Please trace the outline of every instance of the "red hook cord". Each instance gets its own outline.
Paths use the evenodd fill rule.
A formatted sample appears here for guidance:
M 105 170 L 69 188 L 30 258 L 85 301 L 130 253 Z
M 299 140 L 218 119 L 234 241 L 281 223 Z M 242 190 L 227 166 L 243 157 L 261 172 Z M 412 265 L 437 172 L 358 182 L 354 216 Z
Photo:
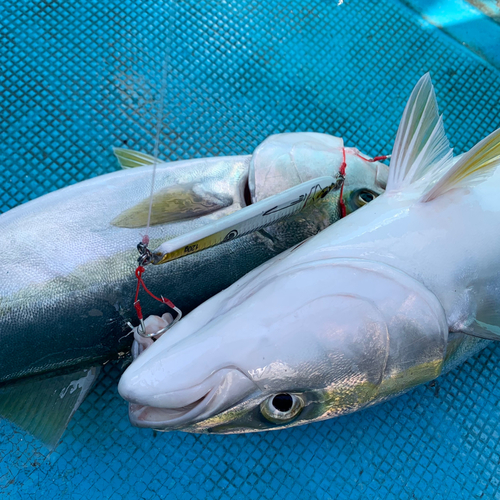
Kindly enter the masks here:
M 341 218 L 344 218 L 346 215 L 346 208 L 345 203 L 343 197 L 344 182 L 343 182 L 341 187 L 340 194 L 340 199 L 339 203 L 341 214 Z M 343 154 L 343 161 L 339 169 L 339 173 L 345 178 L 346 174 L 346 157 L 345 148 L 342 148 Z
M 142 275 L 146 269 L 142 266 L 138 266 L 135 272 L 135 274 L 138 280 L 134 302 L 134 306 L 136 310 L 138 318 L 143 321 L 143 316 L 141 307 L 138 298 L 141 285 L 148 294 L 153 298 L 158 301 L 167 305 L 174 310 L 175 306 L 170 300 L 163 297 L 160 298 L 154 295 L 146 286 L 143 280 Z
M 383 155 L 372 158 L 366 158 L 360 155 L 360 154 L 356 154 L 354 155 L 368 162 L 373 162 L 385 160 L 389 159 L 391 155 Z
M 343 198 L 343 194 L 344 182 L 341 187 L 339 204 L 341 213 L 341 218 L 344 218 L 346 215 L 346 208 L 345 203 Z M 383 155 L 372 158 L 366 158 L 357 153 L 354 155 L 368 162 L 374 162 L 388 159 L 391 155 Z M 346 160 L 346 156 L 345 147 L 342 148 L 343 154 L 343 161 L 339 169 L 339 173 L 345 178 L 346 174 L 346 166 L 347 168 Z

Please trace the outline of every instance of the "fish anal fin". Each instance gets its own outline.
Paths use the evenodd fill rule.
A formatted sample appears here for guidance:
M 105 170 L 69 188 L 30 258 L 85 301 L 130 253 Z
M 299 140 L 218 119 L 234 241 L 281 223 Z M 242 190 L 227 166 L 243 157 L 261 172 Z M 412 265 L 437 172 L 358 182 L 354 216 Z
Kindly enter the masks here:
M 113 151 L 119 163 L 121 168 L 125 169 L 134 168 L 151 165 L 155 164 L 155 157 L 139 152 L 127 149 L 114 147 Z
M 225 208 L 233 204 L 232 196 L 216 193 L 210 193 L 205 191 L 197 184 L 190 183 L 164 188 L 154 194 L 153 199 L 151 217 L 151 225 L 156 225 L 168 223 L 185 221 L 204 216 Z M 125 228 L 137 228 L 146 227 L 150 201 L 149 197 L 132 207 L 124 211 L 111 221 L 112 225 Z
M 93 367 L 66 374 L 47 377 L 35 377 L 4 384 L 0 388 L 0 415 L 39 439 L 47 446 L 52 449 L 56 446 L 71 418 L 90 391 L 100 371 L 100 367 Z
M 470 187 L 485 180 L 490 175 L 494 172 L 495 168 L 500 165 L 500 128 L 492 133 L 481 141 L 469 151 L 461 156 L 439 179 L 436 183 L 428 189 L 421 199 L 422 202 L 430 201 L 445 193 L 452 189 L 460 187 Z

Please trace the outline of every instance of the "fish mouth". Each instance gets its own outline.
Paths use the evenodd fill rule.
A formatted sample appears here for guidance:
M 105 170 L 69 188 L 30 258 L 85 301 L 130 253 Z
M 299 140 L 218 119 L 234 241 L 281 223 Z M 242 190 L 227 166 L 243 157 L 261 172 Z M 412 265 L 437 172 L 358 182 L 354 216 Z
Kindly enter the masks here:
M 205 409 L 212 398 L 209 398 L 210 392 L 203 397 L 187 406 L 176 408 L 162 408 L 131 403 L 129 405 L 129 417 L 132 425 L 139 427 L 152 427 L 160 429 L 181 425 L 186 422 L 194 420 Z
M 138 427 L 153 428 L 159 430 L 174 430 L 183 428 L 211 417 L 238 403 L 257 390 L 256 384 L 240 370 L 235 368 L 224 368 L 215 372 L 201 383 L 188 389 L 161 394 L 159 398 L 163 400 L 162 405 L 146 405 L 133 402 L 129 403 L 129 417 L 131 424 Z

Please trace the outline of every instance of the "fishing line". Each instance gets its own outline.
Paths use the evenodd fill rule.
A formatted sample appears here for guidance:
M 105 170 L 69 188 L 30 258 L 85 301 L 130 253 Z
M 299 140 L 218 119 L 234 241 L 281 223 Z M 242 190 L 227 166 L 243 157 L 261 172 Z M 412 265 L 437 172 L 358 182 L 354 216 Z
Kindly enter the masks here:
M 158 161 L 160 137 L 163 119 L 164 103 L 167 86 L 168 66 L 168 51 L 167 51 L 163 62 L 162 73 L 162 80 L 160 92 L 160 97 L 158 109 L 154 150 L 154 158 L 149 205 L 146 232 L 143 236 L 142 243 L 147 246 L 149 243 L 149 232 L 151 219 L 153 199 L 157 165 Z
M 145 270 L 144 265 L 150 264 L 151 253 L 148 248 L 150 239 L 149 235 L 154 195 L 155 181 L 158 161 L 160 137 L 162 128 L 165 97 L 167 89 L 168 77 L 169 54 L 168 49 L 170 42 L 170 16 L 168 12 L 167 17 L 166 28 L 167 32 L 166 41 L 167 47 L 162 66 L 162 72 L 160 94 L 157 115 L 156 132 L 154 146 L 154 157 L 148 213 L 146 231 L 137 247 L 140 254 L 139 260 L 139 266 L 136 268 L 135 275 L 137 279 L 137 286 L 134 301 L 134 305 L 140 324 L 136 331 L 143 337 L 158 337 L 182 318 L 182 311 L 174 305 L 171 301 L 161 296 L 161 298 L 154 295 L 146 286 L 142 276 Z M 156 300 L 166 305 L 178 313 L 172 324 L 150 335 L 146 333 L 146 328 L 139 298 L 139 294 L 141 286 L 147 294 Z M 128 324 L 133 329 L 132 325 Z

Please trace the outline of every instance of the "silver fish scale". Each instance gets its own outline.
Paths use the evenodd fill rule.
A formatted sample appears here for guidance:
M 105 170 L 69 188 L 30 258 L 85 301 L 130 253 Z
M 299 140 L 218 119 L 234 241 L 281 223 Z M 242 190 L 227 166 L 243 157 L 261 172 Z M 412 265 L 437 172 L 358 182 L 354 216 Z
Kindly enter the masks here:
M 248 154 L 269 134 L 285 131 L 310 130 L 332 133 L 372 155 L 390 150 L 406 97 L 421 74 L 430 69 L 451 140 L 458 153 L 472 146 L 498 124 L 500 80 L 496 71 L 432 29 L 395 1 L 347 1 L 338 9 L 335 1 L 275 2 L 220 2 L 190 1 L 169 4 L 173 29 L 169 38 L 165 32 L 169 11 L 164 4 L 126 0 L 40 2 L 3 0 L 0 13 L 2 41 L 0 83 L 3 87 L 1 115 L 0 211 L 5 211 L 23 202 L 72 183 L 116 169 L 111 145 L 151 151 L 155 113 L 149 111 L 166 47 L 170 48 L 172 73 L 160 155 L 170 160 L 215 154 Z M 500 392 L 500 347 L 491 346 L 440 379 L 379 407 L 347 417 L 275 433 L 241 436 L 198 436 L 175 433 L 160 435 L 129 427 L 126 406 L 115 391 L 121 369 L 108 363 L 99 382 L 74 418 L 56 452 L 50 454 L 41 443 L 5 421 L 0 421 L 0 490 L 5 498 L 83 498 L 87 499 L 186 498 L 234 499 L 243 498 L 394 499 L 398 498 L 441 499 L 499 498 L 498 400 Z M 8 271 L 18 266 L 17 254 Z
M 132 340 L 126 321 L 137 322 L 133 301 L 137 281 L 134 275 L 138 254 L 135 248 L 140 230 L 117 227 L 109 229 L 109 220 L 144 198 L 151 172 L 151 168 L 139 168 L 98 178 L 70 188 L 71 198 L 63 190 L 53 193 L 31 205 L 21 206 L 3 215 L 0 221 L 0 231 L 5 237 L 0 243 L 0 253 L 5 257 L 0 264 L 0 274 L 6 278 L 0 294 L 0 382 L 73 365 L 103 361 L 127 349 Z M 338 193 L 330 193 L 326 198 L 302 213 L 259 232 L 167 264 L 148 267 L 144 277 L 148 287 L 158 296 L 164 295 L 186 313 L 265 261 L 324 228 L 339 218 Z M 204 218 L 215 219 L 242 207 L 240 186 L 248 172 L 249 156 L 240 158 L 199 160 L 200 168 L 193 168 L 190 161 L 173 167 L 164 164 L 158 169 L 157 187 L 190 183 L 197 179 L 203 179 L 202 187 L 210 191 L 230 196 L 233 202 L 230 206 Z M 151 247 L 200 226 L 204 220 L 194 219 L 189 221 L 151 227 Z M 160 314 L 169 310 L 142 292 L 140 299 L 145 314 Z M 104 209 L 109 215 L 101 217 Z

